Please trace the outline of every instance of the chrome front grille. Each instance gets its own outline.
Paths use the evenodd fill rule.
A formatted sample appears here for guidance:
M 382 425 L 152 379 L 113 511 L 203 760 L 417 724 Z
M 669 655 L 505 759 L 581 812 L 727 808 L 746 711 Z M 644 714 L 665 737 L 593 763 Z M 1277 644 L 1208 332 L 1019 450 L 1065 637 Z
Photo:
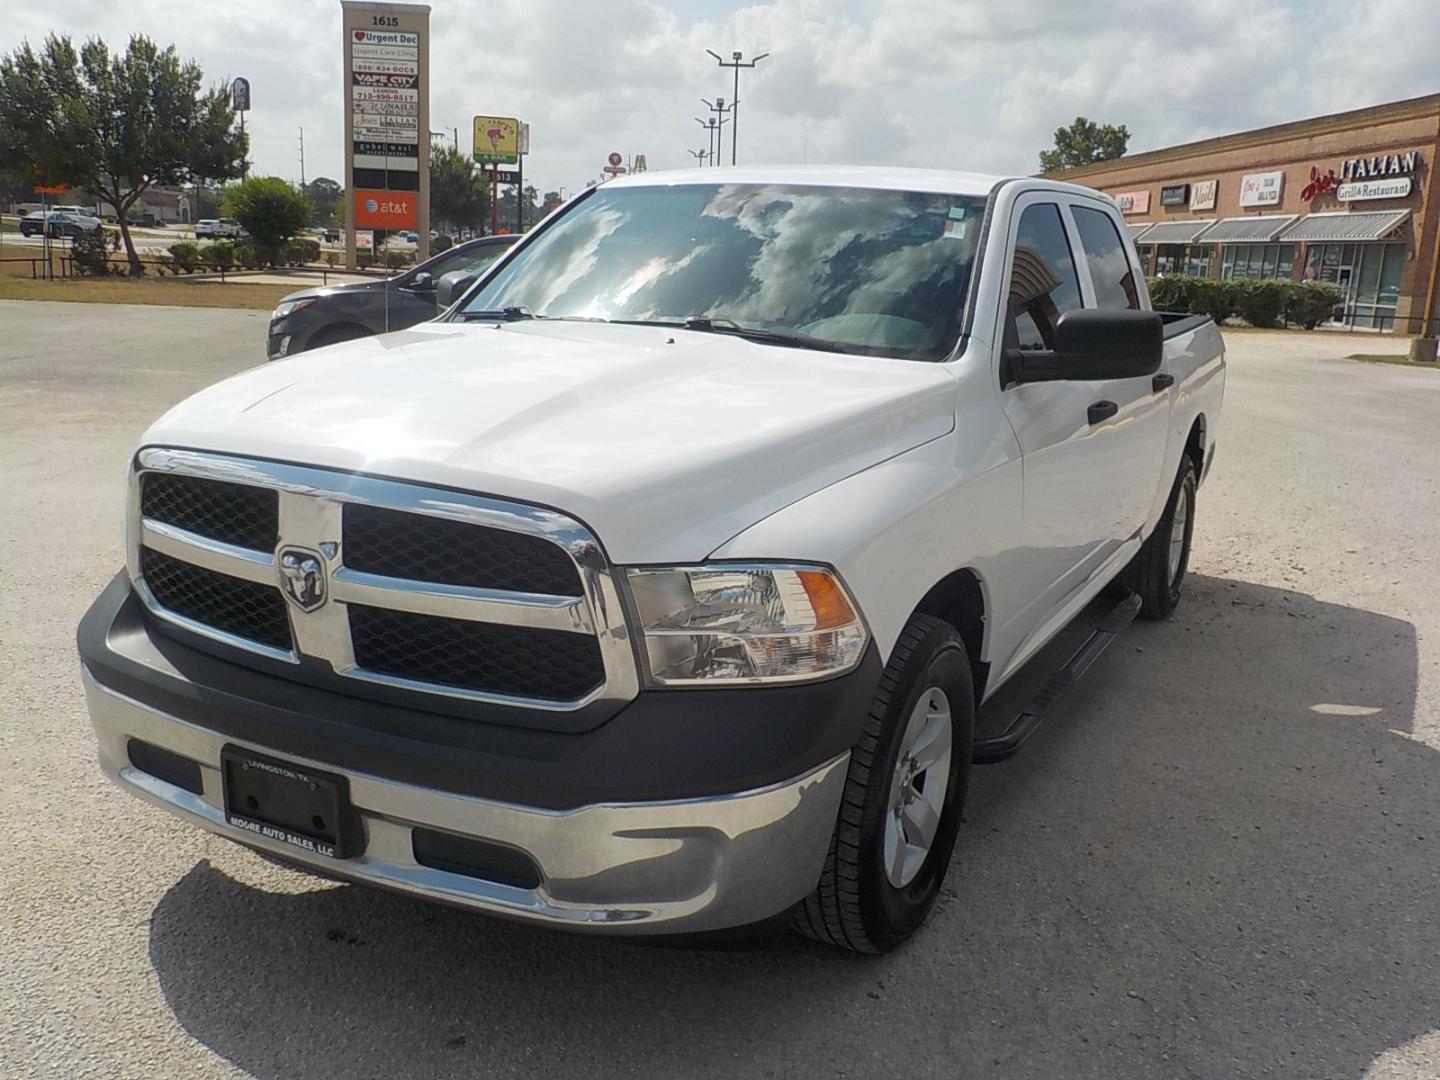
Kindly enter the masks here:
M 574 710 L 599 699 L 628 700 L 638 692 L 638 679 L 614 578 L 597 540 L 580 524 L 554 511 L 402 482 L 235 457 L 153 448 L 140 452 L 132 484 L 129 521 L 130 574 L 140 598 L 157 618 L 232 647 L 274 660 L 319 659 L 346 679 L 443 696 L 552 710 Z M 273 504 L 273 539 L 265 508 Z

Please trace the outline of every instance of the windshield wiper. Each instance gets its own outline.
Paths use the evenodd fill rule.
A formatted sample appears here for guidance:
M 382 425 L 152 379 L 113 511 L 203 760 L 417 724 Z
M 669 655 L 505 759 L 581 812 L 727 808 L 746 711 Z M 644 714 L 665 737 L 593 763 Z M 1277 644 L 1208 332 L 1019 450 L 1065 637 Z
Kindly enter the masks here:
M 462 321 L 498 321 L 507 322 L 534 319 L 535 317 L 528 309 L 518 306 L 509 306 L 498 309 L 490 310 L 464 311 L 459 314 Z
M 862 351 L 842 343 L 801 334 L 744 326 L 731 319 L 721 317 L 691 316 L 678 325 L 690 330 L 731 335 L 762 344 L 769 344 L 831 352 L 852 353 Z

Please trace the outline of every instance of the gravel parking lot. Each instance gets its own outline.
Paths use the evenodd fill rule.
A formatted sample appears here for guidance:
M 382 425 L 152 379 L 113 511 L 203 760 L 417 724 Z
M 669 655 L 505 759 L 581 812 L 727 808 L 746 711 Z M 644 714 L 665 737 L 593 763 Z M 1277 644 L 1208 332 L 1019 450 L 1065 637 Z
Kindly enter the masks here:
M 0 1076 L 9 1077 L 776 1077 L 1279 1077 L 1435 1080 L 1440 1062 L 1440 373 L 1343 361 L 1346 352 L 1403 351 L 1403 343 L 1355 334 L 1232 334 L 1230 381 L 1215 470 L 1200 496 L 1190 592 L 1172 623 L 1132 626 L 1016 760 L 977 771 L 951 877 L 929 927 L 901 952 L 878 960 L 847 956 L 791 937 L 767 952 L 727 953 L 645 947 L 553 934 L 290 873 L 129 798 L 99 777 L 71 639 L 81 612 L 120 564 L 123 484 L 128 452 L 149 420 L 188 392 L 262 359 L 265 312 L 0 302 L 0 458 L 5 468 L 0 654 L 6 705 L 0 731 Z

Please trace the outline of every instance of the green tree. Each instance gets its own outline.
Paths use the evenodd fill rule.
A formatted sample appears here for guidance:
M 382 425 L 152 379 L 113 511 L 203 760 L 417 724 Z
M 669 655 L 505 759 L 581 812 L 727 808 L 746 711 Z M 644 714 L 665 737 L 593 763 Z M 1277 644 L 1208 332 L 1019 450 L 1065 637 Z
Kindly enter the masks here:
M 460 153 L 452 146 L 432 144 L 430 158 L 430 206 L 432 222 L 445 224 L 454 229 L 479 227 L 489 212 L 488 185 L 472 159 Z
M 343 218 L 343 203 L 344 189 L 339 183 L 327 177 L 318 177 L 305 185 L 305 192 L 313 205 L 315 216 L 314 224 L 321 225 L 331 224 Z M 337 220 L 337 210 L 340 216 Z
M 249 235 L 267 261 L 273 264 L 282 261 L 285 248 L 290 240 L 308 227 L 313 215 L 313 207 L 308 197 L 279 177 L 251 177 L 229 187 L 224 198 L 225 215 L 236 219 Z
M 1042 150 L 1039 155 L 1041 171 L 1048 173 L 1121 157 L 1126 151 L 1130 134 L 1125 126 L 1100 125 L 1080 115 L 1070 126 L 1057 129 L 1054 136 L 1055 146 L 1053 150 Z
M 527 184 L 524 189 L 522 206 L 517 212 L 517 193 L 515 184 L 505 184 L 500 188 L 498 211 L 500 227 L 511 232 L 523 231 L 536 222 L 542 215 L 540 208 L 537 204 L 538 192 L 534 186 Z
M 132 36 L 124 54 L 113 54 L 101 39 L 89 39 L 78 52 L 67 36 L 50 35 L 39 54 L 27 42 L 0 59 L 0 164 L 37 182 L 68 184 L 91 192 L 114 209 L 133 277 L 144 273 L 129 232 L 129 210 L 149 187 L 191 184 L 198 178 L 227 179 L 241 174 L 247 143 L 234 127 L 234 112 L 227 87 L 203 88 L 203 73 L 195 63 L 181 60 L 172 45 L 162 50 L 146 36 Z

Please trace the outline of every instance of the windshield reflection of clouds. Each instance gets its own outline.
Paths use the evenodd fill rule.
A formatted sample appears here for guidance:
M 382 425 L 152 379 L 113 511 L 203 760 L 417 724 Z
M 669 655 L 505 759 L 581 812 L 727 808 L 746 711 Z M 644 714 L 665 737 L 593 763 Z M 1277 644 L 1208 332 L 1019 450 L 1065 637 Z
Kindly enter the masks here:
M 871 350 L 938 358 L 958 331 L 965 288 L 972 266 L 983 199 L 975 196 L 769 184 L 720 184 L 600 189 L 545 231 L 471 300 L 471 311 L 521 306 L 541 316 L 673 320 L 703 315 L 759 328 L 796 332 Z

